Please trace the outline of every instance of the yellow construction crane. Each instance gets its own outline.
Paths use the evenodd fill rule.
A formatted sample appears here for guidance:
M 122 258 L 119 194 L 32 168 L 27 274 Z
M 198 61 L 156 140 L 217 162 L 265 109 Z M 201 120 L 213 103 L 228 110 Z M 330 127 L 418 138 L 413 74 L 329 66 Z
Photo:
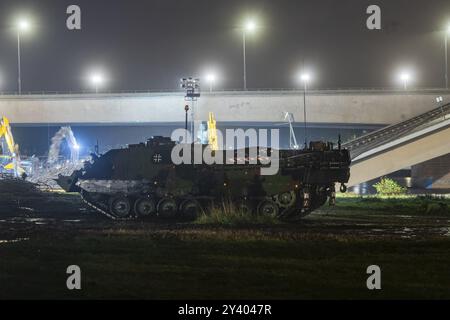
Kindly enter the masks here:
M 12 134 L 9 120 L 5 117 L 3 117 L 0 122 L 0 140 L 4 138 L 10 155 L 4 155 L 0 154 L 3 158 L 7 158 L 11 162 L 2 167 L 9 171 L 13 171 L 15 177 L 22 176 L 25 171 L 21 168 L 20 163 L 19 146 L 15 144 L 14 139 Z M 4 152 L 4 150 L 1 151 Z
M 219 149 L 218 144 L 218 139 L 216 125 L 216 121 L 212 112 L 209 113 L 208 130 L 208 139 L 209 145 L 212 151 L 216 151 Z

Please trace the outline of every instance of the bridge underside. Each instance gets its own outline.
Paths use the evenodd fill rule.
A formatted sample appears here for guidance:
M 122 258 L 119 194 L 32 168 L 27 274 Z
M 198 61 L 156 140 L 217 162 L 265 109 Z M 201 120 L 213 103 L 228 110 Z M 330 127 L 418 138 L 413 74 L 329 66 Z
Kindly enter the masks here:
M 398 170 L 420 164 L 433 159 L 443 156 L 447 156 L 450 152 L 450 145 L 449 141 L 450 133 L 450 125 L 445 128 L 429 134 L 421 136 L 407 142 L 392 146 L 387 150 L 374 154 L 355 162 L 351 168 L 351 178 L 348 186 L 352 186 L 387 175 Z M 450 188 L 450 184 L 446 183 L 442 183 L 434 186 L 437 188 Z M 449 163 L 444 170 L 450 171 Z M 419 174 L 416 174 L 416 178 L 419 178 Z
M 450 189 L 450 154 L 448 154 L 443 156 L 421 163 L 412 167 L 411 177 L 413 183 L 413 187 L 423 189 Z

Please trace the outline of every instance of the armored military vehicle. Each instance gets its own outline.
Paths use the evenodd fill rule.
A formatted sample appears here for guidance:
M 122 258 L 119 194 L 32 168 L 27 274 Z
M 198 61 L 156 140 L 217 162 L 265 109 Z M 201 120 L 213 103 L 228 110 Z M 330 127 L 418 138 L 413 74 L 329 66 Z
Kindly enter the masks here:
M 154 137 L 145 143 L 129 146 L 123 149 L 112 150 L 101 156 L 93 156 L 91 162 L 86 162 L 84 168 L 75 172 L 70 176 L 59 176 L 57 183 L 68 192 L 79 192 L 86 203 L 112 219 L 125 220 L 149 217 L 191 219 L 212 206 L 226 202 L 243 211 L 250 211 L 256 215 L 270 214 L 286 219 L 301 217 L 324 205 L 328 200 L 331 206 L 335 203 L 335 185 L 340 184 L 342 192 L 346 190 L 345 184 L 349 179 L 350 156 L 347 150 L 341 149 L 340 144 L 336 149 L 331 143 L 313 142 L 305 150 L 280 150 L 276 159 L 279 163 L 278 173 L 274 175 L 261 175 L 261 170 L 268 165 L 260 159 L 250 159 L 253 151 L 249 148 L 231 151 L 236 164 L 207 164 L 203 161 L 199 164 L 191 163 L 175 165 L 172 160 L 172 150 L 177 144 L 168 138 Z M 275 151 L 268 148 L 257 148 L 257 154 L 273 155 Z M 225 151 L 217 150 L 225 156 L 230 154 Z M 208 146 L 202 145 L 203 150 Z

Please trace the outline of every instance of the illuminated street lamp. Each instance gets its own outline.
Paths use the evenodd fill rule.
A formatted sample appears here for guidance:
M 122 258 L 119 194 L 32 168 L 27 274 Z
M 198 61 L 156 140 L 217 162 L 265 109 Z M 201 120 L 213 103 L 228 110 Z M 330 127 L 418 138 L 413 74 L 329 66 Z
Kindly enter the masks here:
M 400 75 L 400 80 L 402 81 L 404 88 L 404 90 L 407 90 L 408 86 L 408 84 L 411 78 L 409 73 L 403 73 L 401 74 Z
M 27 32 L 30 28 L 30 24 L 27 20 L 23 19 L 22 19 L 17 22 L 17 43 L 18 63 L 18 90 L 19 96 L 22 92 L 21 73 L 21 33 Z
M 206 75 L 206 79 L 209 84 L 210 92 L 214 91 L 213 90 L 213 87 L 216 81 L 216 76 L 213 74 L 211 73 Z
M 99 90 L 99 86 L 101 86 L 104 82 L 104 78 L 101 74 L 97 73 L 93 74 L 92 73 L 90 80 L 95 89 L 95 91 L 97 94 Z
M 449 89 L 448 69 L 448 38 L 450 35 L 450 23 L 447 27 L 446 31 L 445 29 L 444 41 L 445 45 L 444 44 L 445 50 L 445 81 L 446 89 Z
M 244 90 L 247 90 L 247 79 L 246 60 L 246 37 L 247 33 L 252 33 L 256 31 L 257 26 L 254 20 L 248 20 L 245 24 L 243 28 L 243 66 L 244 86 Z
M 304 129 L 305 145 L 305 149 L 307 149 L 307 114 L 306 97 L 308 86 L 309 81 L 310 83 L 311 77 L 309 73 L 303 73 L 300 75 L 300 79 L 304 86 L 303 94 L 304 102 L 303 100 L 304 112 Z

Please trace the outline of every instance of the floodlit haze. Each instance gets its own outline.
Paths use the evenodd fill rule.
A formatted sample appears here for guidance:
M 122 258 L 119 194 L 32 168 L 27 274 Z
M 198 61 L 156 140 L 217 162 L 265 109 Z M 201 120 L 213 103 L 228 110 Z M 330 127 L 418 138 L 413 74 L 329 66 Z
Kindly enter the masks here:
M 15 91 L 17 86 L 17 48 L 14 24 L 17 16 L 24 15 L 31 18 L 30 31 L 22 36 L 22 77 L 23 91 L 73 91 L 88 90 L 92 87 L 85 75 L 95 67 L 108 73 L 108 90 L 173 90 L 177 88 L 179 78 L 185 76 L 201 76 L 208 67 L 219 71 L 217 89 L 242 88 L 242 28 L 250 18 L 257 28 L 247 36 L 247 79 L 249 88 L 290 88 L 298 86 L 298 74 L 304 67 L 314 74 L 313 88 L 388 87 L 398 86 L 398 73 L 406 69 L 414 71 L 414 84 L 420 87 L 443 87 L 444 34 L 450 19 L 450 0 L 413 1 L 409 0 L 375 1 L 382 9 L 382 31 L 369 31 L 366 27 L 366 9 L 374 1 L 356 0 L 194 0 L 190 1 L 178 0 L 76 0 L 82 11 L 82 31 L 70 31 L 66 29 L 66 9 L 74 1 L 58 0 L 25 1 L 21 0 L 0 0 L 0 74 L 2 91 Z

